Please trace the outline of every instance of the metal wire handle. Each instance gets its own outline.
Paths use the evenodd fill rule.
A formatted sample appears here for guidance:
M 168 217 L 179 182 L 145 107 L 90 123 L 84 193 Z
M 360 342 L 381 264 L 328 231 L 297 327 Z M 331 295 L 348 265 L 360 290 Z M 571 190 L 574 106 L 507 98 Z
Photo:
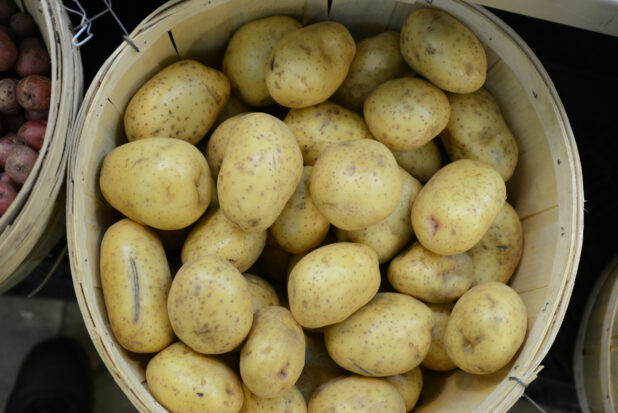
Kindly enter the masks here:
M 528 402 L 540 412 L 543 413 L 547 413 L 544 409 L 524 392 L 522 395 Z M 516 382 L 526 389 L 527 389 L 528 385 L 528 384 L 521 379 L 517 377 L 511 375 L 508 379 Z

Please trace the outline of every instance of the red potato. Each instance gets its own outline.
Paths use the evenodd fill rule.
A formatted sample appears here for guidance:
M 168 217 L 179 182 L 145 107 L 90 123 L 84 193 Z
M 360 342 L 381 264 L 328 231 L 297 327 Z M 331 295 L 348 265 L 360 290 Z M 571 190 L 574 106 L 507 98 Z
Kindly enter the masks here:
M 17 193 L 14 187 L 10 184 L 0 180 L 0 216 L 2 216 L 11 205 L 15 198 Z
M 34 110 L 25 110 L 24 114 L 26 121 L 35 120 L 47 120 L 49 114 L 49 110 L 38 111 Z
M 22 185 L 19 184 L 13 181 L 10 177 L 6 172 L 1 172 L 0 175 L 0 182 L 2 182 L 6 183 L 10 185 L 14 188 L 16 192 L 20 192 L 19 191 Z
M 48 77 L 39 75 L 30 75 L 20 80 L 16 88 L 16 94 L 18 103 L 26 110 L 45 110 L 49 109 L 51 94 L 51 81 Z
M 39 151 L 43 145 L 46 131 L 47 121 L 43 120 L 32 120 L 24 123 L 20 128 L 18 132 L 18 137 L 22 138 L 26 143 L 29 146 L 34 150 Z
M 25 145 L 25 141 L 21 138 L 20 138 L 15 134 L 11 133 L 4 136 L 0 138 L 0 169 L 5 168 L 5 164 L 6 160 L 13 149 L 17 145 Z
M 14 41 L 15 41 L 15 35 L 9 27 L 2 25 L 0 25 L 0 32 L 4 32 L 6 34 Z M 19 47 L 18 48 L 19 50 Z
M 0 113 L 0 135 L 2 135 L 3 129 L 3 125 L 2 116 Z
M 6 78 L 4 79 L 0 79 L 0 113 L 7 115 L 19 113 L 22 109 L 17 100 L 16 93 L 16 88 L 19 81 L 18 79 L 10 78 Z
M 9 26 L 18 37 L 24 37 L 33 36 L 36 32 L 36 25 L 32 17 L 29 14 L 21 12 L 23 13 L 16 13 L 11 16 L 9 22 Z
M 17 183 L 23 185 L 28 177 L 33 168 L 38 156 L 37 152 L 25 145 L 16 145 L 13 149 L 6 160 L 5 165 L 5 170 L 9 177 Z
M 9 24 L 10 18 L 11 16 L 19 11 L 14 1 L 15 0 L 0 0 L 0 24 L 5 25 Z
M 15 70 L 19 76 L 24 77 L 35 74 L 43 74 L 49 72 L 51 65 L 49 54 L 45 48 L 35 47 L 37 48 L 26 48 L 19 51 L 17 60 L 15 64 Z
M 17 59 L 18 53 L 17 47 L 11 38 L 6 32 L 0 31 L 0 72 L 8 71 L 12 68 L 15 63 Z

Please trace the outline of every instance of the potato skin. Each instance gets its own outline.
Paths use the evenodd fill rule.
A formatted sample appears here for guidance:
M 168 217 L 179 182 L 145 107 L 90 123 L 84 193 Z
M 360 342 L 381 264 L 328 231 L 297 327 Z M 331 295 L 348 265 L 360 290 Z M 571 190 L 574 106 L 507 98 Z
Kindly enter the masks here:
M 513 274 L 521 258 L 523 247 L 523 232 L 521 222 L 517 213 L 509 203 L 505 202 L 504 206 L 481 240 L 468 252 L 474 264 L 473 285 L 493 281 L 507 283 Z
M 342 322 L 325 327 L 324 334 L 325 343 L 329 354 L 336 363 L 347 370 L 366 376 L 388 376 L 405 373 L 420 365 L 429 349 L 434 319 L 430 309 L 420 301 L 407 295 L 396 293 L 378 293 L 373 300 Z
M 223 160 L 230 138 L 234 133 L 236 126 L 246 113 L 240 113 L 242 114 L 235 115 L 223 121 L 212 133 L 206 147 L 206 158 L 211 171 L 212 178 L 216 180 L 218 177 Z
M 300 390 L 306 401 L 309 401 L 310 397 L 319 386 L 329 381 L 347 373 L 331 359 L 326 349 L 322 335 L 312 334 L 305 333 L 305 338 L 306 347 L 305 356 L 305 365 L 301 374 L 295 385 Z
M 50 78 L 40 75 L 31 75 L 21 79 L 18 83 L 15 90 L 17 100 L 20 106 L 27 110 L 35 110 L 40 111 L 49 109 L 50 105 L 52 83 Z
M 411 220 L 417 240 L 427 249 L 440 255 L 455 255 L 466 251 L 474 246 L 483 236 L 501 209 L 506 199 L 506 188 L 502 179 L 497 171 L 489 165 L 476 161 L 464 159 L 453 162 L 440 169 L 425 185 L 418 195 L 412 207 Z
M 391 152 L 382 143 L 368 139 L 358 139 L 330 146 L 324 151 L 314 166 L 310 182 L 310 192 L 317 208 L 334 226 L 346 230 L 360 230 L 387 218 L 397 207 L 401 201 L 402 183 L 399 168 Z
M 227 146 L 235 149 L 225 152 L 217 182 L 217 188 L 220 207 L 229 219 L 247 232 L 255 232 L 264 231 L 273 224 L 294 192 L 301 178 L 303 169 L 302 155 L 293 134 L 283 122 L 273 116 L 263 113 L 250 113 L 240 119 Z
M 359 115 L 333 102 L 327 101 L 316 105 L 299 109 L 291 109 L 283 120 L 294 134 L 300 147 L 305 165 L 314 165 L 321 153 L 329 146 L 340 142 L 366 138 L 371 139 L 373 138 L 363 118 Z
M 270 94 L 278 104 L 291 108 L 300 108 L 314 105 L 326 101 L 339 87 L 345 78 L 356 50 L 355 42 L 348 30 L 341 24 L 330 20 L 309 25 L 285 35 L 276 45 L 269 57 L 269 69 L 266 75 L 266 83 Z
M 451 361 L 446 352 L 444 344 L 444 334 L 454 303 L 439 304 L 427 303 L 427 306 L 432 310 L 435 321 L 431 334 L 432 335 L 430 348 L 425 358 L 421 364 L 424 368 L 436 371 L 447 371 L 455 369 L 456 365 Z
M 270 54 L 279 40 L 285 35 L 302 27 L 300 23 L 288 16 L 273 16 L 252 21 L 240 27 L 232 36 L 227 46 L 223 59 L 222 70 L 229 79 L 233 90 L 239 94 L 243 101 L 249 105 L 258 107 L 267 106 L 274 103 L 266 85 L 266 76 Z
M 169 410 L 175 412 L 198 413 L 202 412 L 225 413 L 237 413 L 242 407 L 244 396 L 240 381 L 234 372 L 216 357 L 203 355 L 195 352 L 180 341 L 171 345 L 159 353 L 150 360 L 146 369 L 146 380 L 149 388 L 156 400 Z
M 243 381 L 249 390 L 258 397 L 267 398 L 278 397 L 294 386 L 303 369 L 305 357 L 305 341 L 302 328 L 294 319 L 290 311 L 282 307 L 274 306 L 270 306 L 259 309 L 255 314 L 253 324 L 241 351 L 240 362 L 240 373 Z
M 491 282 L 476 285 L 460 298 L 453 309 L 445 330 L 444 339 L 446 352 L 455 365 L 468 373 L 477 374 L 490 374 L 499 370 L 509 362 L 522 344 L 526 334 L 527 326 L 527 312 L 526 307 L 518 293 L 507 285 L 497 282 Z
M 0 79 L 0 114 L 7 115 L 13 115 L 18 113 L 21 111 L 21 107 L 17 101 L 16 90 L 17 85 L 20 81 L 18 79 L 10 78 Z
M 422 183 L 426 182 L 442 167 L 442 158 L 439 147 L 433 139 L 420 147 L 412 150 L 402 151 L 390 149 L 399 165 L 411 175 Z
M 448 98 L 451 106 L 451 118 L 445 130 L 441 133 L 440 137 L 451 160 L 466 159 L 472 159 L 489 164 L 497 170 L 505 181 L 509 180 L 513 174 L 518 160 L 518 147 L 514 137 L 505 121 L 497 104 L 489 92 L 483 88 L 469 94 L 449 94 Z
M 230 84 L 225 75 L 194 60 L 184 59 L 170 65 L 156 74 L 140 87 L 128 103 L 124 116 L 125 133 L 129 141 L 155 137 L 169 137 L 184 140 L 195 145 L 204 137 L 225 105 L 230 96 Z
M 408 16 L 401 29 L 401 52 L 406 62 L 418 73 L 443 90 L 456 93 L 470 93 L 480 88 L 485 83 L 487 68 L 487 61 L 484 49 L 477 37 L 464 25 L 446 12 L 433 8 L 422 8 L 412 13 Z
M 395 387 L 404 399 L 407 413 L 413 409 L 417 402 L 421 392 L 423 384 L 423 379 L 421 369 L 417 367 L 403 374 L 393 376 L 389 376 L 384 379 Z
M 447 303 L 455 300 L 465 293 L 471 286 L 474 272 L 474 265 L 469 255 L 465 252 L 459 254 L 446 256 L 433 253 L 425 248 L 418 242 L 414 242 L 411 246 L 392 260 L 388 268 L 388 279 L 392 286 L 399 292 L 410 295 L 426 302 L 435 303 Z
M 261 308 L 269 306 L 277 306 L 280 304 L 279 299 L 273 287 L 264 279 L 255 275 L 249 274 L 243 274 L 247 282 L 252 299 L 253 311 L 254 313 Z
M 278 397 L 272 398 L 261 398 L 251 393 L 247 386 L 243 384 L 244 398 L 244 403 L 239 413 L 306 413 L 307 409 L 303 396 L 295 385 Z
M 17 47 L 11 38 L 6 32 L 0 31 L 0 72 L 8 71 L 12 68 L 16 61 L 18 57 L 18 51 Z
M 389 30 L 357 42 L 355 56 L 351 63 L 347 76 L 342 84 L 333 96 L 333 100 L 347 108 L 357 112 L 362 112 L 364 101 L 371 92 L 382 83 L 388 80 L 404 76 L 410 69 L 404 60 L 400 50 L 400 37 L 399 32 Z
M 406 413 L 405 401 L 395 387 L 384 379 L 355 376 L 348 376 L 329 381 L 317 389 L 309 401 L 307 413 L 327 413 L 331 412 L 354 413 Z
M 212 255 L 205 255 L 182 266 L 175 276 L 170 289 L 167 304 L 169 317 L 175 333 L 185 343 L 195 351 L 206 354 L 220 354 L 233 350 L 243 341 L 249 332 L 253 319 L 253 311 L 251 295 L 246 280 L 238 270 L 225 259 Z
M 206 159 L 195 146 L 181 140 L 168 138 L 149 138 L 123 144 L 113 149 L 104 159 L 99 178 L 100 188 L 105 199 L 116 209 L 133 220 L 160 229 L 171 230 L 184 228 L 193 223 L 205 212 L 211 200 L 212 184 Z
M 174 334 L 167 313 L 167 297 L 172 280 L 165 252 L 158 236 L 153 230 L 127 219 L 122 219 L 111 226 L 105 231 L 100 248 L 100 267 L 101 285 L 111 329 L 121 346 L 130 351 L 138 353 L 152 353 L 162 350 L 174 340 Z
M 450 115 L 450 108 L 448 99 L 442 91 L 430 83 L 420 78 L 406 77 L 387 81 L 378 86 L 365 100 L 363 111 L 369 129 L 375 138 L 389 147 L 398 150 L 409 150 L 419 148 L 437 136 L 447 125 Z
M 296 264 L 290 273 L 287 284 L 290 308 L 294 317 L 303 327 L 316 328 L 343 321 L 373 298 L 377 292 L 381 281 L 377 255 L 369 246 L 353 243 L 336 243 L 321 247 L 307 254 Z
M 220 209 L 214 209 L 199 219 L 192 228 L 183 245 L 181 256 L 183 264 L 196 259 L 203 255 L 210 254 L 216 255 L 229 261 L 241 272 L 246 271 L 256 262 L 264 248 L 267 235 L 266 231 L 246 233 L 226 217 Z

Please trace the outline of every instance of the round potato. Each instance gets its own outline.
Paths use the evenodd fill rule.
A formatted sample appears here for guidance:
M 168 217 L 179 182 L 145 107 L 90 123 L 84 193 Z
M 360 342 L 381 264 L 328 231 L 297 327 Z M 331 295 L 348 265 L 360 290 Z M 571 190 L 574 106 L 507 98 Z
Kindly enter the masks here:
M 386 380 L 396 388 L 403 398 L 405 402 L 406 410 L 408 412 L 412 410 L 416 404 L 419 398 L 423 384 L 422 371 L 417 367 L 406 373 L 387 377 Z
M 232 350 L 242 343 L 249 332 L 253 321 L 253 313 L 252 298 L 246 280 L 238 270 L 225 259 L 212 255 L 206 255 L 184 264 L 176 274 L 169 292 L 167 307 L 170 320 L 175 333 L 185 343 L 194 350 L 206 354 L 221 354 Z
M 363 112 L 369 129 L 375 138 L 390 148 L 398 150 L 409 150 L 421 147 L 438 135 L 447 125 L 450 115 L 450 108 L 447 96 L 439 89 L 423 79 L 411 77 L 406 77 L 387 81 L 378 86 L 365 100 Z
M 240 365 L 240 373 L 243 381 L 251 392 L 261 398 L 268 398 L 279 397 L 285 392 L 294 386 L 303 369 L 305 357 L 305 342 L 303 330 L 294 319 L 290 311 L 282 307 L 271 306 L 260 309 L 256 312 L 251 330 L 241 350 Z
M 317 389 L 308 403 L 308 413 L 338 412 L 373 413 L 377 412 L 384 413 L 406 413 L 405 401 L 395 387 L 383 379 L 354 376 L 350 376 L 329 381 Z
M 115 148 L 104 158 L 99 179 L 101 192 L 110 205 L 132 220 L 158 229 L 169 230 L 181 229 L 195 222 L 206 210 L 211 200 L 212 184 L 206 159 L 195 146 L 181 140 L 168 138 L 147 138 L 121 145 Z
M 454 303 L 438 304 L 434 304 L 428 303 L 428 307 L 432 310 L 435 321 L 435 325 L 431 333 L 431 344 L 427 354 L 421 365 L 425 368 L 436 371 L 448 371 L 456 368 L 455 364 L 449 358 L 444 346 L 444 334 Z
M 371 248 L 363 244 L 349 243 L 336 243 L 321 247 L 309 253 L 296 264 L 289 275 L 288 284 L 288 297 L 291 311 L 295 318 L 303 327 L 316 328 L 343 321 L 373 298 L 378 290 L 381 280 L 377 255 Z
M 229 41 L 223 58 L 222 69 L 229 79 L 233 90 L 249 105 L 258 107 L 267 106 L 274 103 L 266 85 L 266 76 L 270 54 L 279 40 L 285 35 L 303 27 L 300 23 L 288 16 L 272 16 L 266 18 L 255 20 L 245 24 L 236 31 Z
M 202 412 L 225 413 L 237 413 L 241 408 L 244 398 L 241 383 L 236 374 L 220 360 L 215 357 L 198 354 L 180 341 L 171 345 L 153 357 L 149 362 L 146 369 L 146 379 L 148 387 L 157 401 L 170 411 L 177 412 L 198 413 Z
M 329 354 L 336 363 L 347 370 L 366 376 L 390 376 L 407 372 L 420 365 L 428 351 L 431 341 L 431 331 L 434 325 L 434 319 L 431 311 L 425 304 L 414 298 L 400 293 L 378 293 L 373 300 L 342 322 L 325 327 L 324 334 L 325 343 Z
M 264 279 L 255 275 L 249 274 L 244 274 L 245 278 L 247 282 L 252 299 L 253 311 L 254 313 L 261 308 L 269 306 L 278 306 L 280 302 L 276 293 L 272 286 Z
M 486 163 L 494 167 L 506 182 L 513 175 L 518 159 L 518 147 L 514 137 L 506 123 L 496 102 L 487 89 L 481 88 L 475 92 L 467 94 L 449 94 L 448 98 L 451 106 L 451 118 L 447 126 L 440 135 L 440 137 L 451 160 L 466 159 L 472 159 Z
M 387 218 L 397 207 L 401 201 L 402 183 L 399 168 L 391 152 L 382 143 L 369 139 L 359 139 L 332 145 L 326 149 L 315 164 L 310 182 L 310 193 L 317 208 L 333 225 L 345 230 L 360 230 Z
M 154 137 L 169 137 L 184 140 L 195 145 L 204 137 L 226 104 L 230 94 L 230 84 L 225 75 L 196 61 L 185 59 L 169 65 L 142 85 L 129 102 L 124 115 L 124 123 L 125 133 L 129 141 Z
M 460 298 L 453 309 L 447 324 L 444 336 L 445 349 L 449 357 L 457 367 L 469 373 L 476 374 L 490 374 L 499 370 L 509 362 L 522 344 L 526 334 L 527 326 L 527 312 L 525 304 L 515 290 L 502 283 L 496 282 L 490 282 L 475 286 Z
M 262 398 L 252 394 L 246 385 L 243 385 L 244 397 L 244 403 L 239 413 L 306 413 L 307 409 L 303 396 L 295 385 L 283 393 L 279 397 L 271 398 Z
M 183 244 L 181 256 L 183 264 L 208 254 L 216 255 L 229 261 L 242 273 L 251 267 L 257 260 L 264 248 L 267 236 L 266 231 L 246 233 L 226 217 L 220 209 L 216 209 L 207 213 L 194 225 Z
M 402 77 L 411 70 L 404 60 L 400 50 L 400 36 L 398 31 L 385 31 L 375 36 L 364 39 L 357 43 L 355 56 L 351 63 L 347 76 L 342 84 L 333 96 L 333 100 L 348 108 L 357 112 L 362 112 L 364 101 L 371 92 L 382 83 L 395 78 Z
M 412 207 L 411 220 L 417 240 L 427 249 L 440 255 L 454 255 L 467 251 L 479 242 L 498 214 L 506 199 L 506 187 L 499 173 L 489 165 L 474 160 L 458 160 L 440 169 L 425 185 L 418 195 Z
M 314 165 L 321 153 L 329 146 L 340 142 L 366 138 L 371 139 L 373 138 L 363 118 L 359 115 L 333 102 L 327 101 L 317 105 L 299 109 L 291 109 L 283 120 L 294 134 L 301 150 L 305 165 Z
M 422 8 L 412 13 L 408 16 L 401 29 L 401 52 L 406 62 L 417 72 L 439 88 L 453 93 L 470 93 L 480 88 L 485 83 L 487 68 L 487 59 L 482 45 L 478 39 L 469 29 L 456 19 L 444 11 L 433 8 Z
M 121 346 L 130 351 L 138 353 L 151 353 L 159 351 L 168 346 L 174 340 L 174 334 L 167 314 L 166 303 L 172 280 L 164 249 L 156 233 L 151 229 L 124 218 L 106 229 L 101 243 L 100 256 L 100 267 L 101 285 L 111 329 Z
M 414 242 L 413 245 L 392 260 L 388 268 L 388 278 L 391 285 L 399 292 L 413 296 L 426 302 L 435 303 L 447 303 L 455 300 L 465 293 L 471 286 L 474 272 L 473 262 L 467 253 L 463 253 L 447 256 L 436 254 L 425 248 L 418 242 Z
M 230 138 L 234 133 L 235 128 L 239 120 L 243 118 L 246 113 L 242 113 L 232 116 L 224 121 L 215 129 L 211 135 L 206 148 L 206 158 L 213 178 L 217 179 L 228 143 Z
M 273 224 L 294 192 L 301 178 L 303 170 L 302 155 L 294 136 L 284 123 L 273 116 L 263 113 L 250 113 L 239 120 L 228 144 L 234 150 L 226 150 L 217 182 L 217 188 L 220 207 L 226 216 L 246 232 L 257 232 L 264 231 Z
M 419 147 L 411 150 L 402 151 L 390 149 L 399 165 L 411 175 L 423 183 L 427 182 L 442 166 L 442 159 L 439 148 L 434 139 Z
M 331 359 L 326 349 L 322 335 L 315 335 L 305 334 L 306 349 L 305 356 L 305 365 L 301 374 L 295 385 L 300 391 L 307 402 L 315 390 L 321 385 L 333 379 L 345 374 L 346 372 Z
M 285 250 L 293 254 L 303 253 L 313 249 L 319 245 L 327 235 L 330 227 L 330 223 L 317 209 L 308 190 L 308 181 L 313 169 L 312 165 L 303 167 L 303 174 L 299 183 L 294 193 L 290 198 L 283 210 L 277 219 L 269 229 L 270 233 L 280 246 Z
M 336 234 L 339 241 L 346 242 L 355 242 L 364 244 L 373 248 L 378 255 L 379 264 L 385 263 L 398 253 L 413 238 L 413 232 L 410 218 L 412 205 L 418 193 L 422 187 L 421 183 L 400 167 L 403 186 L 401 199 L 397 208 L 385 219 L 364 229 L 353 231 L 347 231 L 336 229 Z
M 287 34 L 278 42 L 269 57 L 269 69 L 266 74 L 266 84 L 269 92 L 276 102 L 284 106 L 292 108 L 299 108 L 311 106 L 326 101 L 337 90 L 344 80 L 348 72 L 350 64 L 354 56 L 356 47 L 354 40 L 349 32 L 342 24 L 332 21 L 326 21 L 313 24 Z
M 509 203 L 505 202 L 504 206 L 479 243 L 467 252 L 470 256 L 474 265 L 474 272 L 472 278 L 474 285 L 492 281 L 507 283 L 517 267 L 521 258 L 523 247 L 523 232 L 520 219 L 517 213 Z

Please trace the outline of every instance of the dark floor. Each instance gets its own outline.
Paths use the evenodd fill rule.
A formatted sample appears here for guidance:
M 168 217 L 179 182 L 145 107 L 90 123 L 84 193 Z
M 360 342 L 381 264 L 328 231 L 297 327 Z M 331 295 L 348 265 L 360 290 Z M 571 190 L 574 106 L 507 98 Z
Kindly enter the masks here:
M 542 62 L 553 81 L 569 116 L 578 146 L 583 172 L 586 202 L 585 209 L 584 244 L 577 278 L 568 310 L 561 329 L 555 342 L 543 363 L 545 367 L 536 381 L 532 383 L 527 392 L 536 401 L 560 411 L 579 411 L 574 389 L 572 365 L 573 347 L 586 300 L 596 279 L 618 250 L 618 214 L 618 163 L 614 157 L 618 156 L 618 135 L 614 122 L 618 116 L 615 102 L 618 95 L 618 38 L 599 34 L 499 11 L 494 11 L 525 40 Z M 93 24 L 94 39 L 81 49 L 86 81 L 92 78 L 101 64 L 121 40 L 116 23 L 107 15 Z M 40 298 L 58 298 L 68 302 L 75 301 L 68 262 L 66 257 L 53 277 L 36 296 Z M 163 1 L 157 1 L 114 2 L 114 8 L 129 31 Z M 25 296 L 35 288 L 50 268 L 55 258 L 63 249 L 63 245 L 58 245 L 32 276 L 9 292 L 8 296 Z M 88 5 L 90 16 L 104 7 L 98 1 Z

